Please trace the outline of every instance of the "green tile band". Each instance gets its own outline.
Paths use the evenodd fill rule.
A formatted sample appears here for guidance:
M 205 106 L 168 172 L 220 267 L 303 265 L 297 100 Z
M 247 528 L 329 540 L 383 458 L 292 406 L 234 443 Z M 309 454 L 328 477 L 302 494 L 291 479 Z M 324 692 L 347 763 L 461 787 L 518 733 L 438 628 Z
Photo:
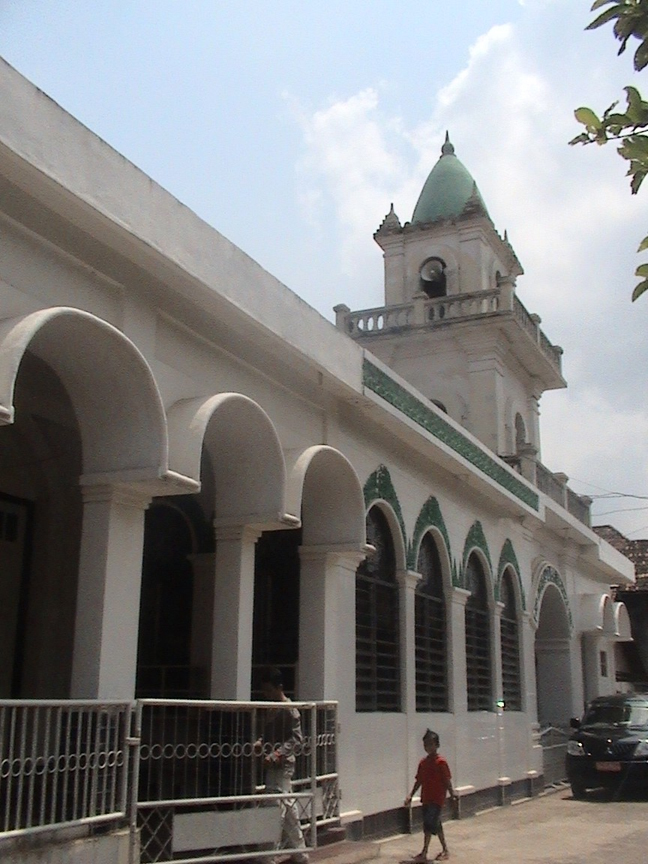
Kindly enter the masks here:
M 452 426 L 415 396 L 367 359 L 363 360 L 363 385 L 379 396 L 414 422 L 465 459 L 484 474 L 534 510 L 539 511 L 539 496 L 509 472 L 501 464 Z

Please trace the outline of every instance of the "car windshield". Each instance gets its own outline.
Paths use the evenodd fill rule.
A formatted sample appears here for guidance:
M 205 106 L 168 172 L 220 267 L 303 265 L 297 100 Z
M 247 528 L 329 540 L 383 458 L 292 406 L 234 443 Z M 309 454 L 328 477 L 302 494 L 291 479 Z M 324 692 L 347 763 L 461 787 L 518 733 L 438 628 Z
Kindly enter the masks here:
M 600 703 L 589 706 L 583 719 L 583 725 L 588 726 L 602 725 L 607 726 L 627 725 L 632 726 L 648 726 L 648 703 L 616 703 L 610 704 Z

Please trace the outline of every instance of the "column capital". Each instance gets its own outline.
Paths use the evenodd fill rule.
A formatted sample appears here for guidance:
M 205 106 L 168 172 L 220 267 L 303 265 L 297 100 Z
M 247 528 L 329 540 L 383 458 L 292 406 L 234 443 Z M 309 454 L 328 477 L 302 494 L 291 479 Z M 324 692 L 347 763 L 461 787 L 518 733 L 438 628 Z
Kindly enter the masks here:
M 418 585 L 423 579 L 423 575 L 415 571 L 407 570 L 397 571 L 396 577 L 400 586 L 411 591 L 415 591 Z
M 457 586 L 453 586 L 451 592 L 451 602 L 457 605 L 461 606 L 465 606 L 471 594 L 472 593 L 468 590 Z
M 104 502 L 109 502 L 132 507 L 135 509 L 146 510 L 149 506 L 152 499 L 151 495 L 136 488 L 108 484 L 86 485 L 82 481 L 80 485 L 82 497 L 84 503 Z
M 355 572 L 360 564 L 366 557 L 366 550 L 359 546 L 328 544 L 319 545 L 300 546 L 298 552 L 300 561 L 305 562 L 321 561 L 327 563 L 332 563 L 341 565 L 350 570 Z
M 219 524 L 218 520 L 214 520 L 213 526 L 214 528 L 214 534 L 216 541 L 236 541 L 254 543 L 258 540 L 262 533 L 261 531 L 248 525 Z

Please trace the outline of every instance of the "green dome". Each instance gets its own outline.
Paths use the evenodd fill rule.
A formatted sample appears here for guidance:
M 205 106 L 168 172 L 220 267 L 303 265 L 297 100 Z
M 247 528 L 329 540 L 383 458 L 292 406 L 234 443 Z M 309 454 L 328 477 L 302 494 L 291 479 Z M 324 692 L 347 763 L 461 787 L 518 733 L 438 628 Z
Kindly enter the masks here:
M 451 219 L 459 217 L 469 204 L 487 213 L 485 205 L 474 180 L 460 160 L 455 155 L 454 150 L 447 133 L 441 156 L 427 178 L 413 213 L 411 223 L 427 223 L 442 219 Z

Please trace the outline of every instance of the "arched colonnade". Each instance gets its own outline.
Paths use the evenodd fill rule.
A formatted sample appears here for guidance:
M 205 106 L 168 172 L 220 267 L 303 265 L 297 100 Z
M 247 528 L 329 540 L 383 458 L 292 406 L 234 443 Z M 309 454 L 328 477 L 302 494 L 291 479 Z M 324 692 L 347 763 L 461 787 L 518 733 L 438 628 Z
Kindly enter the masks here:
M 355 570 L 365 553 L 364 500 L 360 483 L 348 459 L 328 445 L 306 448 L 288 468 L 274 425 L 261 406 L 241 393 L 209 394 L 165 405 L 148 362 L 134 344 L 112 325 L 76 308 L 53 308 L 0 322 L 0 495 L 4 525 L 12 525 L 13 547 L 0 543 L 3 565 L 1 665 L 8 671 L 0 682 L 3 697 L 132 698 L 135 688 L 139 637 L 140 679 L 153 681 L 159 659 L 171 677 L 183 664 L 200 669 L 202 676 L 185 678 L 184 685 L 199 682 L 203 697 L 250 698 L 254 642 L 263 643 L 263 633 L 256 633 L 255 572 L 264 556 L 277 571 L 287 547 L 299 560 L 297 578 L 289 586 L 296 603 L 292 622 L 294 682 L 302 698 L 335 698 L 342 657 L 330 631 L 335 609 L 348 610 Z M 171 536 L 184 552 L 174 568 Z M 276 597 L 267 627 L 281 621 Z M 140 587 L 145 600 L 140 621 Z

